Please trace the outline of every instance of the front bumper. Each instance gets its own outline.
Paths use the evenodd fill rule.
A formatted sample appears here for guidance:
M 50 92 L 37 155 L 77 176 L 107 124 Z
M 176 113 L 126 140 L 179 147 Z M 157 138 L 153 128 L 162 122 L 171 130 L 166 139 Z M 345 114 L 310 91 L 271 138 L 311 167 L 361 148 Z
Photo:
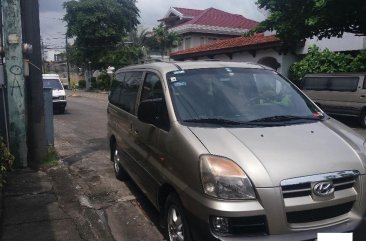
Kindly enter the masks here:
M 366 198 L 366 179 L 365 175 L 359 175 L 355 186 L 349 190 L 343 190 L 336 193 L 334 199 L 320 202 L 313 201 L 310 197 L 301 197 L 289 200 L 284 200 L 282 193 L 281 187 L 269 188 L 256 188 L 258 200 L 238 201 L 231 201 L 215 200 L 199 194 L 190 189 L 186 189 L 181 195 L 182 202 L 187 212 L 188 223 L 190 223 L 194 240 L 211 240 L 234 241 L 238 240 L 249 241 L 274 241 L 313 240 L 317 238 L 317 233 L 334 233 L 351 232 L 359 225 L 365 212 Z M 209 219 L 213 216 L 231 218 L 242 218 L 258 216 L 265 216 L 266 222 L 266 234 L 234 234 L 222 235 L 214 233 L 210 227 Z M 314 211 L 321 210 L 331 207 L 336 208 L 346 203 L 351 203 L 350 209 L 345 213 L 332 217 L 327 217 L 325 219 L 301 223 L 302 222 L 288 223 L 288 213 L 293 213 L 301 215 L 309 210 L 313 215 Z M 353 190 L 356 195 L 349 195 Z
M 54 100 L 53 103 L 53 107 L 54 109 L 65 108 L 67 104 L 67 101 L 65 100 Z

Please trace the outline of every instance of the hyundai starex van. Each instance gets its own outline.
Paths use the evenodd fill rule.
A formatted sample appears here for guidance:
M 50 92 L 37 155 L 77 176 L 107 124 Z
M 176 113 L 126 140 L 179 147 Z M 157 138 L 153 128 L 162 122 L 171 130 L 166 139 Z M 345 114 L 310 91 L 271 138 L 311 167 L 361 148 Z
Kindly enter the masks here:
M 258 65 L 245 63 L 197 61 L 199 62 L 154 63 L 123 68 L 116 72 L 109 98 L 108 111 L 108 129 L 111 157 L 117 178 L 131 177 L 161 213 L 162 223 L 169 241 L 182 240 L 272 240 L 288 241 L 317 239 L 317 233 L 332 232 L 352 232 L 360 222 L 365 212 L 366 200 L 366 178 L 365 174 L 366 158 L 365 139 L 347 127 L 328 116 L 296 87 L 273 70 Z
M 321 74 L 307 74 L 301 82 L 300 86 L 303 92 L 307 95 L 321 108 L 327 113 L 334 115 L 357 117 L 360 121 L 361 125 L 366 129 L 366 72 L 361 73 L 343 73 Z

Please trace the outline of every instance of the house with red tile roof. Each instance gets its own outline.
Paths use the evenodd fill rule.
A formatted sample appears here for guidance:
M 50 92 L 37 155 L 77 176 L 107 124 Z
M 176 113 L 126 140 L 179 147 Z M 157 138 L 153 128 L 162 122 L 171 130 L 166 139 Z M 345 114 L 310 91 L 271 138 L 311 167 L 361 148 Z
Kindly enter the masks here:
M 214 8 L 210 8 L 203 10 L 192 9 L 175 7 L 171 7 L 168 12 L 160 21 L 172 31 L 174 31 L 182 36 L 183 41 L 181 45 L 173 51 L 186 49 L 195 47 L 218 40 L 227 39 L 239 36 L 255 27 L 258 23 L 256 21 L 248 19 L 243 16 L 237 14 L 233 14 Z
M 281 52 L 281 47 L 283 43 L 274 35 L 262 33 L 247 37 L 243 36 L 220 40 L 193 48 L 178 51 L 171 53 L 170 57 L 175 60 L 181 61 L 188 60 L 193 60 L 216 59 L 224 61 L 243 62 L 250 62 L 257 63 L 268 66 L 287 76 L 290 65 L 297 60 L 297 56 L 291 53 L 285 53 Z
M 290 65 L 307 53 L 308 47 L 314 44 L 322 49 L 327 48 L 332 51 L 341 52 L 356 52 L 365 48 L 366 44 L 366 36 L 355 36 L 354 34 L 346 33 L 340 38 L 332 37 L 334 38 L 319 40 L 316 38 L 306 40 L 303 46 L 298 48 L 294 53 L 285 53 L 281 52 L 281 47 L 283 43 L 271 33 L 258 34 L 250 37 L 244 37 L 243 34 L 256 26 L 257 22 L 246 18 L 240 15 L 228 13 L 214 8 L 210 8 L 202 10 L 172 7 L 161 21 L 172 31 L 175 31 L 183 37 L 183 42 L 181 46 L 173 50 L 169 57 L 175 60 L 191 60 L 214 59 L 239 62 L 254 62 L 268 66 L 287 76 Z

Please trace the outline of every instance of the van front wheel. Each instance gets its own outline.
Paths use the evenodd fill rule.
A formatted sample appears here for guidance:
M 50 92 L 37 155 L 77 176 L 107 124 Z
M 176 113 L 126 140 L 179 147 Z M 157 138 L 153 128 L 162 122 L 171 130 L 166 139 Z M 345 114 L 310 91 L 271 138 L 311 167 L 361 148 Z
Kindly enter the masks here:
M 172 193 L 168 197 L 165 204 L 165 217 L 167 236 L 169 241 L 191 241 L 189 225 L 184 214 L 183 208 L 177 195 Z
M 113 165 L 116 178 L 120 180 L 125 180 L 128 176 L 126 172 L 123 168 L 120 163 L 120 157 L 119 153 L 117 149 L 114 149 L 113 158 Z

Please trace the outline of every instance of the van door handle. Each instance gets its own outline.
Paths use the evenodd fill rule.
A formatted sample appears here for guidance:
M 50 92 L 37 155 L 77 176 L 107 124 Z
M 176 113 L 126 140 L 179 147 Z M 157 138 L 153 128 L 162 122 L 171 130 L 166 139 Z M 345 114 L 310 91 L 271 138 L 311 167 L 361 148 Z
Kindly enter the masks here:
M 128 130 L 128 131 L 131 135 L 133 132 L 133 127 L 131 123 Z
M 134 132 L 134 133 L 137 137 L 139 134 L 138 130 L 135 129 Z
M 365 95 L 361 95 L 361 99 L 362 98 L 366 97 Z

